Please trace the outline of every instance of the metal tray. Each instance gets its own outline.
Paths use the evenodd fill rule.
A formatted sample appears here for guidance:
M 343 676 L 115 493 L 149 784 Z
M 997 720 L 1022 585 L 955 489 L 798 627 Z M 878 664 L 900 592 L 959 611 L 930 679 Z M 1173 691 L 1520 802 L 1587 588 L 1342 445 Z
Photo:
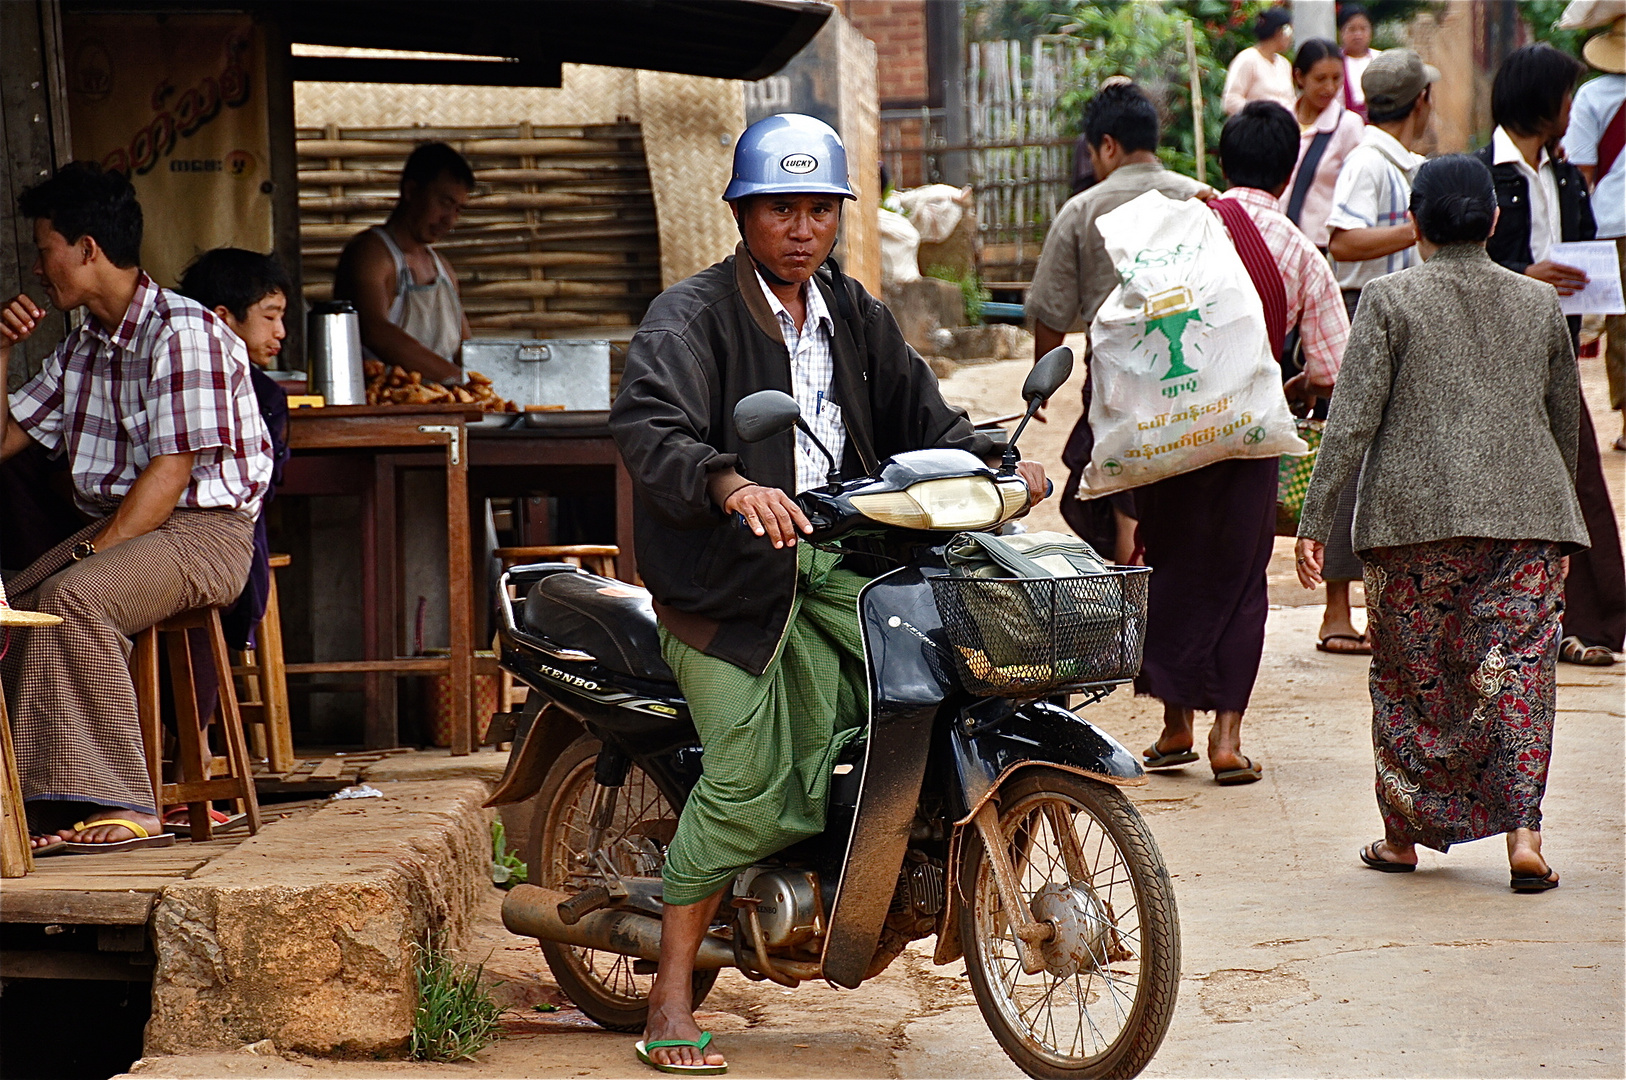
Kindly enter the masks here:
M 605 410 L 610 405 L 610 344 L 608 340 L 529 339 L 499 339 L 477 338 L 464 341 L 461 361 L 466 371 L 478 371 L 490 379 L 497 394 L 523 405 L 562 405 L 568 411 Z

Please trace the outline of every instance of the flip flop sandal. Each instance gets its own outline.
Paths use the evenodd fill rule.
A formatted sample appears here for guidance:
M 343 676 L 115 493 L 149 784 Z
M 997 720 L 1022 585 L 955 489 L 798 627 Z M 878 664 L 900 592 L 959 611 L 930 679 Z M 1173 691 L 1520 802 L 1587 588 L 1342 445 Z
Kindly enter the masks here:
M 1261 764 L 1253 762 L 1250 758 L 1244 756 L 1243 760 L 1248 763 L 1245 767 L 1215 771 L 1214 779 L 1217 784 L 1224 786 L 1232 786 L 1250 784 L 1261 779 L 1263 770 Z
M 34 858 L 50 857 L 67 854 L 67 841 L 57 838 L 40 847 L 31 848 L 31 853 Z
M 1529 893 L 1535 893 L 1547 891 L 1558 887 L 1560 882 L 1555 876 L 1555 872 L 1549 867 L 1546 875 L 1520 875 L 1514 874 L 1510 876 L 1510 887 L 1514 892 Z
M 1160 753 L 1155 744 L 1143 752 L 1143 768 L 1149 770 L 1176 768 L 1199 760 L 1199 756 L 1193 748 Z
M 190 815 L 185 807 L 175 807 L 163 816 L 165 828 L 176 835 L 190 838 L 191 832 Z M 214 833 L 219 833 L 240 827 L 247 823 L 247 813 L 228 815 L 211 807 L 209 813 Z
M 170 833 L 149 834 L 139 823 L 121 818 L 106 818 L 88 822 L 82 821 L 72 826 L 75 833 L 94 827 L 106 825 L 116 825 L 124 827 L 137 834 L 128 840 L 100 843 L 65 841 L 66 852 L 72 854 L 93 854 L 133 850 L 140 848 L 158 848 L 172 846 L 175 842 L 175 836 Z
M 1562 639 L 1560 643 L 1559 659 L 1567 663 L 1584 666 L 1609 666 L 1617 662 L 1613 652 L 1605 646 L 1588 644 L 1576 636 L 1569 636 Z
M 1381 841 L 1375 841 L 1360 850 L 1360 859 L 1369 868 L 1385 873 L 1413 873 L 1416 869 L 1416 865 L 1384 859 L 1377 855 L 1376 848 Z
M 664 1073 L 691 1075 L 718 1075 L 728 1072 L 728 1065 L 694 1064 L 690 1065 L 657 1063 L 650 1057 L 649 1052 L 657 1049 L 687 1047 L 703 1053 L 712 1040 L 712 1032 L 704 1031 L 698 1040 L 657 1040 L 646 1043 L 643 1039 L 635 1042 L 635 1052 L 642 1063 Z
M 1371 647 L 1364 635 L 1358 635 L 1339 633 L 1334 633 L 1322 638 L 1316 646 L 1317 650 L 1326 653 L 1336 655 L 1367 656 L 1371 655 Z M 1359 644 L 1359 648 L 1332 648 L 1327 645 L 1332 641 L 1351 641 Z

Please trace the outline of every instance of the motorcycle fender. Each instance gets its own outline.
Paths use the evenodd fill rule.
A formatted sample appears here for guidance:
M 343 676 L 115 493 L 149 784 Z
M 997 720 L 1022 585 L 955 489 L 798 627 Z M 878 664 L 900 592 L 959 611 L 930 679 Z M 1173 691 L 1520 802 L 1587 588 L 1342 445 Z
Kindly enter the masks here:
M 1051 703 L 1039 701 L 1023 705 L 994 729 L 971 735 L 956 723 L 950 739 L 966 812 L 954 825 L 947 864 L 946 902 L 934 955 L 934 964 L 947 964 L 964 954 L 958 931 L 958 911 L 963 902 L 959 871 L 965 835 L 978 811 L 1017 773 L 1027 768 L 1052 768 L 1117 786 L 1142 786 L 1147 782 L 1144 770 L 1133 754 L 1105 733 L 1072 712 Z
M 506 770 L 495 791 L 483 805 L 488 808 L 524 802 L 537 793 L 559 753 L 583 733 L 583 727 L 578 720 L 556 704 L 547 701 L 523 736 L 512 749 Z M 532 701 L 545 701 L 541 694 L 533 689 L 530 696 Z

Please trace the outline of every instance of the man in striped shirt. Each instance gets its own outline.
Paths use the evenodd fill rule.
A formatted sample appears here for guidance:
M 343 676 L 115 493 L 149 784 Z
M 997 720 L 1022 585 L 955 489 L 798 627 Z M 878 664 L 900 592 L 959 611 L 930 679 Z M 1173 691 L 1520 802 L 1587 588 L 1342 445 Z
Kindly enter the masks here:
M 33 268 L 53 306 L 64 312 L 83 307 L 87 316 L 0 411 L 0 459 L 12 457 L 33 442 L 67 459 L 77 505 L 93 521 L 7 583 L 17 607 L 55 614 L 64 624 L 14 637 L 4 665 L 20 774 L 36 854 L 158 846 L 172 842 L 158 822 L 126 656 L 131 635 L 184 610 L 229 604 L 241 590 L 249 567 L 254 524 L 271 471 L 270 442 L 250 386 L 248 356 L 242 342 L 206 308 L 155 284 L 138 266 L 143 215 L 126 178 L 75 162 L 21 196 L 21 217 L 31 220 L 39 254 Z M 8 373 L 11 350 L 38 329 L 46 313 L 23 293 L 0 309 L 0 382 Z

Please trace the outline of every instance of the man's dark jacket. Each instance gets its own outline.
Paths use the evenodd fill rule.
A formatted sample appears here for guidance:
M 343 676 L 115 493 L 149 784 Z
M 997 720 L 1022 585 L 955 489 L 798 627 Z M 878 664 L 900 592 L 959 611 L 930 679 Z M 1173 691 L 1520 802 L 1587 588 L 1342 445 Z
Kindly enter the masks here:
M 764 388 L 792 393 L 789 353 L 751 263 L 743 250 L 670 288 L 654 300 L 631 343 L 609 422 L 635 488 L 635 534 L 638 564 L 664 626 L 687 645 L 758 675 L 767 669 L 787 625 L 796 584 L 796 549 L 777 549 L 723 513 L 720 507 L 731 492 L 749 482 L 795 492 L 794 434 L 788 433 L 751 445 L 737 438 L 731 418 L 737 401 Z M 907 450 L 937 447 L 963 448 L 985 457 L 990 444 L 973 430 L 963 411 L 946 405 L 930 368 L 905 341 L 890 311 L 851 279 L 834 277 L 827 266 L 814 278 L 833 320 L 832 350 L 835 372 L 829 400 L 841 407 L 847 438 L 842 474 L 849 478 L 873 472 L 881 460 Z M 836 282 L 847 290 L 847 304 L 837 302 Z
M 1494 142 L 1474 152 L 1492 173 L 1500 212 L 1495 231 L 1487 243 L 1487 252 L 1496 263 L 1522 275 L 1534 261 L 1530 245 L 1531 231 L 1531 201 L 1526 178 L 1516 165 L 1510 162 L 1499 165 L 1494 163 Z M 1560 215 L 1560 241 L 1585 241 L 1595 239 L 1596 226 L 1587 185 L 1579 169 L 1567 162 L 1553 161 L 1552 166 L 1558 190 Z

